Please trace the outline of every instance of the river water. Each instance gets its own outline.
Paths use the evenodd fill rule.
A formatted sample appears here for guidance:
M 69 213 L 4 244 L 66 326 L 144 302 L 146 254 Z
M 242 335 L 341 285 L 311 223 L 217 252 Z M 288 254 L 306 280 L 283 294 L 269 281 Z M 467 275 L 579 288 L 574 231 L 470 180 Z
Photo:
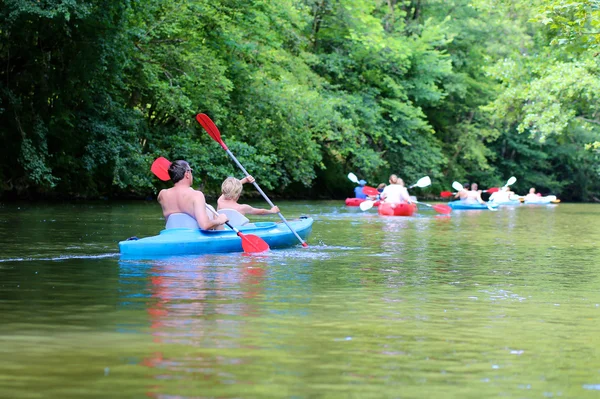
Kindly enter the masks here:
M 157 234 L 164 222 L 156 203 L 0 204 L 0 398 L 126 397 L 131 398 L 312 398 L 316 397 L 389 398 L 545 398 L 549 397 L 600 398 L 600 206 L 589 204 L 560 204 L 556 206 L 504 208 L 497 211 L 455 211 L 447 218 L 425 209 L 416 218 L 384 217 L 332 202 L 283 202 L 278 204 L 288 219 L 308 214 L 316 219 L 307 250 L 299 247 L 256 255 L 228 254 L 173 258 L 154 261 L 120 261 L 118 254 L 118 240 Z

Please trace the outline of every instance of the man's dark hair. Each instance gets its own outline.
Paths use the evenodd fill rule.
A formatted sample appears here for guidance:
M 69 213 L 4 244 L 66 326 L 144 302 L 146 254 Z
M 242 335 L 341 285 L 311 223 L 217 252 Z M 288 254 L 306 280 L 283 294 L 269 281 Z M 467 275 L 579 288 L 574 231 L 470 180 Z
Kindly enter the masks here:
M 468 190 L 470 188 L 470 184 L 468 183 L 464 183 L 463 186 L 463 188 Z
M 169 168 L 168 173 L 173 183 L 176 183 L 183 179 L 184 175 L 185 175 L 186 171 L 191 170 L 190 166 L 186 161 L 182 160 L 179 160 L 172 162 Z

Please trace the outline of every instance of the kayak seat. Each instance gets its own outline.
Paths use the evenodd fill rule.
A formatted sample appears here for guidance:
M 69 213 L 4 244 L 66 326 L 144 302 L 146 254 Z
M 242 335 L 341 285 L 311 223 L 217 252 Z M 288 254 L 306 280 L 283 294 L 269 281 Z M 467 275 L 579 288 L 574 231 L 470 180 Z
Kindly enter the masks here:
M 249 223 L 249 219 L 236 210 L 232 209 L 224 208 L 226 209 L 221 209 L 217 212 L 220 214 L 223 214 L 227 216 L 231 225 L 235 227 L 244 226 L 248 224 Z
M 169 215 L 167 219 L 166 225 L 165 229 L 183 228 L 194 229 L 198 229 L 199 227 L 198 223 L 197 223 L 196 219 L 187 214 L 183 213 L 174 213 Z

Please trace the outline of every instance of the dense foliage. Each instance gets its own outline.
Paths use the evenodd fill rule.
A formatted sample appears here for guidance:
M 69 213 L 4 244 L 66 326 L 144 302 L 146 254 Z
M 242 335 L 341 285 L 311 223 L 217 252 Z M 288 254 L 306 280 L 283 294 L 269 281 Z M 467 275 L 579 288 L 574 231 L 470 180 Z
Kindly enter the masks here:
M 383 182 L 390 173 L 397 173 L 410 183 L 427 173 L 435 182 L 430 192 L 448 189 L 452 180 L 477 181 L 483 186 L 498 185 L 514 174 L 518 179 L 515 189 L 521 193 L 531 186 L 565 199 L 590 200 L 600 195 L 598 160 L 600 118 L 599 83 L 600 10 L 597 1 L 389 0 L 159 0 L 102 2 L 87 0 L 0 0 L 0 178 L 0 196 L 47 196 L 146 196 L 162 186 L 148 169 L 158 155 L 191 161 L 200 188 L 215 194 L 226 175 L 241 175 L 226 155 L 193 119 L 201 111 L 211 115 L 232 151 L 264 187 L 277 194 L 346 197 L 352 190 L 345 176 L 351 170 L 372 183 Z

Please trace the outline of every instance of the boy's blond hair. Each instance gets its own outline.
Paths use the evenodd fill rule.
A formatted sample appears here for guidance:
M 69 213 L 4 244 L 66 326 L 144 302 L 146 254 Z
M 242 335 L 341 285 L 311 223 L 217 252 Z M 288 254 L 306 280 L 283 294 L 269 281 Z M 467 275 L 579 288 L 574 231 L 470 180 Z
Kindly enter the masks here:
M 240 197 L 242 190 L 242 185 L 241 181 L 234 177 L 228 177 L 222 184 L 222 194 L 226 200 L 236 200 Z

